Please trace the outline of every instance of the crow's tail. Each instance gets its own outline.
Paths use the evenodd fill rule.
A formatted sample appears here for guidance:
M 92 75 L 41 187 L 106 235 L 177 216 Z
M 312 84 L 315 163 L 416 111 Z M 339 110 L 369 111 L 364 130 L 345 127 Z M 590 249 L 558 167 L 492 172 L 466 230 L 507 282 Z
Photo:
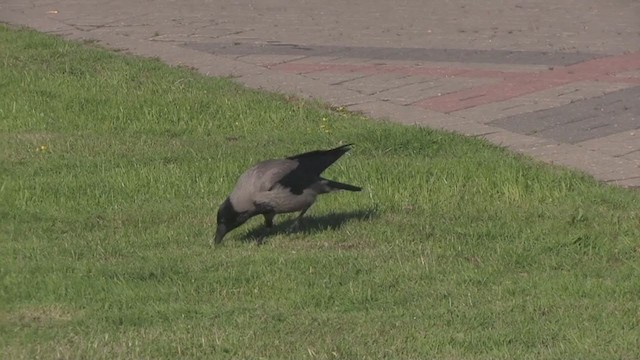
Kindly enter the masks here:
M 362 190 L 362 188 L 357 186 L 346 184 L 331 180 L 325 180 L 327 181 L 327 185 L 333 190 L 345 190 L 357 192 Z

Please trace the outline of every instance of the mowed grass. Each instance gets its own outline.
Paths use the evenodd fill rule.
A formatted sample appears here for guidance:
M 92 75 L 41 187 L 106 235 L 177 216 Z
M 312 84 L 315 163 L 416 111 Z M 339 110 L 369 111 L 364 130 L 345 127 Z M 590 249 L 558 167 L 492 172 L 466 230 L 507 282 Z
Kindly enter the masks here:
M 308 102 L 242 88 L 229 80 L 205 77 L 191 71 L 71 43 L 37 33 L 0 28 L 0 357 L 4 359 L 63 358 L 107 359 L 126 358 L 174 359 L 179 358 L 404 359 L 640 359 L 640 197 L 638 192 L 602 185 L 581 174 L 535 162 L 480 141 L 435 131 L 378 122 Z M 363 192 L 325 195 L 311 208 L 300 233 L 284 231 L 292 216 L 276 216 L 279 228 L 266 234 L 259 218 L 230 234 L 220 248 L 209 246 L 215 230 L 215 212 L 241 172 L 256 161 L 354 141 L 356 148 L 327 171 L 326 176 L 365 187 Z M 265 233 L 268 241 L 260 247 L 253 240 Z

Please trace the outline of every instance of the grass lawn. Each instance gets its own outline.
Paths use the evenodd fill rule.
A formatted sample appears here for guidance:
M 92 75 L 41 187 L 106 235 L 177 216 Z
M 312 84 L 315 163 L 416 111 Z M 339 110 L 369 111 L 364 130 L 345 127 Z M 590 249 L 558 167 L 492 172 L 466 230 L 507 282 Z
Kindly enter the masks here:
M 0 359 L 69 358 L 100 359 L 133 358 L 175 359 L 180 358 L 402 359 L 639 359 L 640 351 L 640 193 L 606 186 L 580 174 L 532 161 L 481 141 L 441 132 L 378 122 L 309 102 L 246 89 L 226 79 L 207 78 L 189 70 L 71 43 L 49 36 L 0 26 Z M 228 235 L 223 245 L 213 249 L 209 243 L 215 232 L 215 211 L 243 170 L 257 161 L 341 144 L 354 141 L 356 148 L 327 171 L 327 177 L 365 187 L 363 192 L 325 195 L 311 208 L 300 233 L 283 231 L 292 216 L 275 217 L 279 225 L 263 246 L 252 241 L 265 232 L 260 217 Z

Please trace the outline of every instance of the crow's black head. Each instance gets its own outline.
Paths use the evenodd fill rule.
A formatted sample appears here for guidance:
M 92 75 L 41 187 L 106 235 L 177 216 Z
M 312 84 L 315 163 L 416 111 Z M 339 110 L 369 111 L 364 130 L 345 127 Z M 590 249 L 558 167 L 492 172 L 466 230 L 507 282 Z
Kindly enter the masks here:
M 237 212 L 234 208 L 229 198 L 226 198 L 224 202 L 220 206 L 218 210 L 217 217 L 217 226 L 215 238 L 214 240 L 215 244 L 221 243 L 224 237 L 227 233 L 241 225 L 248 220 L 249 216 L 245 213 Z

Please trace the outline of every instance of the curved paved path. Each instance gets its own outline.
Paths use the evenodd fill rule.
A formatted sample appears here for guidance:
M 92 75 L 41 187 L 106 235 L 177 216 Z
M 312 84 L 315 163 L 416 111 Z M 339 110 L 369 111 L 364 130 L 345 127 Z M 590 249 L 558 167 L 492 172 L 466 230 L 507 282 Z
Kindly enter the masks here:
M 189 0 L 0 0 L 0 21 L 30 27 L 72 39 L 91 39 L 109 47 L 145 56 L 158 57 L 167 63 L 191 66 L 208 75 L 230 75 L 248 86 L 321 99 L 337 106 L 402 123 L 438 128 L 478 137 L 549 162 L 584 170 L 602 181 L 628 187 L 640 187 L 640 2 L 635 0 L 601 1 L 597 0 L 469 1 L 376 0 L 328 1 L 240 0 L 233 1 Z

